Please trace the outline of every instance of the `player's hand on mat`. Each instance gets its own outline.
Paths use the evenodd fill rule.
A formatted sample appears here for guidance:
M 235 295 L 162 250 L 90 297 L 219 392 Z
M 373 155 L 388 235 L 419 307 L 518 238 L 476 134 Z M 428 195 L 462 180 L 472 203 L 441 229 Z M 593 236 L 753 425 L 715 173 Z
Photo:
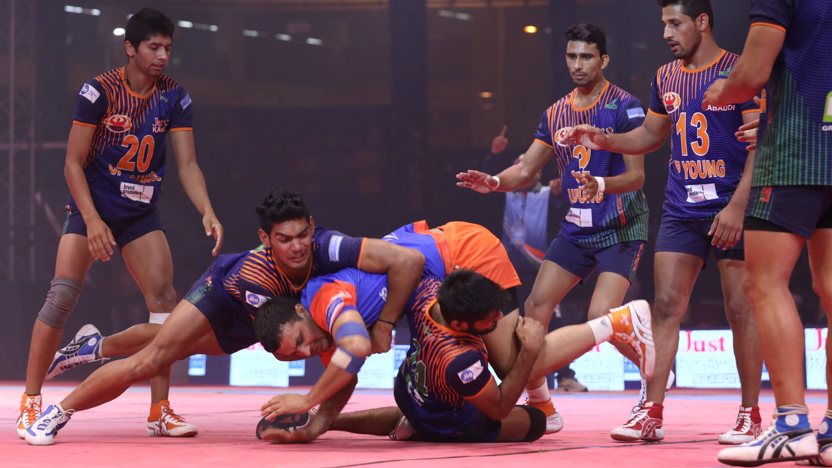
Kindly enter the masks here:
M 563 145 L 581 145 L 592 150 L 602 150 L 607 149 L 607 135 L 599 128 L 589 125 L 578 125 L 570 129 L 559 143 Z
M 392 345 L 392 333 L 393 325 L 383 322 L 376 321 L 374 325 L 370 328 L 371 348 L 371 354 L 385 353 L 385 352 L 389 351 Z
M 538 352 L 542 345 L 545 337 L 544 328 L 537 320 L 524 318 L 526 317 L 518 317 L 517 326 L 515 330 L 515 333 L 520 342 L 523 349 L 528 349 L 529 351 Z
M 598 192 L 599 186 L 598 182 L 595 177 L 588 172 L 582 172 L 572 171 L 572 176 L 583 186 L 586 199 L 590 200 L 595 198 Z
M 93 258 L 100 260 L 103 262 L 109 261 L 111 256 L 114 254 L 113 248 L 116 244 L 112 233 L 108 226 L 103 221 L 99 216 L 97 218 L 89 221 L 85 221 L 87 228 L 88 249 Z
M 555 178 L 557 179 L 553 179 L 549 182 L 549 186 L 551 190 L 554 195 L 560 195 L 562 192 L 562 178 Z
M 707 235 L 712 236 L 712 245 L 718 248 L 725 250 L 737 244 L 741 238 L 743 229 L 744 213 L 744 209 L 730 204 L 717 214 Z
M 711 84 L 711 85 L 705 93 L 702 104 L 702 110 L 708 110 L 709 106 L 718 107 L 724 106 L 729 103 L 721 102 L 722 96 L 722 92 L 727 80 L 723 79 L 718 79 Z
M 493 154 L 498 154 L 504 151 L 508 144 L 508 140 L 504 137 L 507 130 L 507 125 L 502 130 L 501 134 L 495 137 L 492 143 L 492 147 L 491 152 Z
M 213 212 L 207 212 L 203 217 L 203 226 L 205 230 L 206 236 L 213 236 L 216 241 L 215 247 L 212 250 L 212 255 L 216 257 L 219 253 L 223 243 L 224 237 L 224 229 Z
M 493 191 L 500 185 L 494 177 L 482 172 L 474 170 L 470 170 L 466 172 L 459 173 L 456 177 L 460 182 L 457 182 L 457 186 L 470 189 L 485 194 Z
M 756 149 L 759 123 L 759 119 L 741 126 L 735 134 L 738 140 L 738 141 L 748 143 L 746 150 L 751 151 Z
M 267 420 L 272 421 L 278 416 L 282 414 L 293 413 L 302 413 L 311 409 L 313 405 L 309 405 L 306 400 L 306 396 L 294 394 L 277 395 L 261 406 L 261 416 L 266 417 Z

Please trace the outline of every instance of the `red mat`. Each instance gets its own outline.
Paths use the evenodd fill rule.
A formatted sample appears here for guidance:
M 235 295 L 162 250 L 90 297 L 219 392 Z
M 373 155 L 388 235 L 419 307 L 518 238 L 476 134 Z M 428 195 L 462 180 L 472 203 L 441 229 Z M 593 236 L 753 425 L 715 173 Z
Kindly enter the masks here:
M 133 389 L 115 401 L 98 408 L 76 414 L 51 447 L 31 447 L 17 437 L 13 429 L 23 386 L 19 383 L 0 384 L 0 422 L 0 466 L 119 467 L 173 466 L 230 467 L 354 467 L 372 465 L 387 467 L 414 466 L 415 462 L 429 463 L 431 467 L 462 467 L 549 466 L 552 462 L 564 466 L 595 467 L 718 467 L 716 437 L 734 423 L 739 403 L 738 391 L 695 391 L 674 389 L 665 403 L 665 425 L 667 437 L 661 444 L 619 444 L 608 437 L 609 430 L 623 423 L 637 396 L 635 391 L 617 393 L 555 394 L 556 404 L 565 419 L 565 429 L 533 443 L 499 444 L 438 444 L 393 442 L 385 438 L 353 435 L 336 432 L 325 434 L 315 443 L 300 445 L 270 445 L 255 439 L 254 432 L 260 405 L 280 390 L 225 387 L 179 387 L 172 390 L 171 403 L 176 412 L 200 427 L 200 435 L 190 439 L 150 438 L 144 432 L 149 403 L 149 390 L 141 387 Z M 394 404 L 392 395 L 381 392 L 358 392 L 345 409 L 350 411 Z M 818 423 L 825 409 L 826 392 L 809 392 L 811 421 Z M 59 401 L 70 390 L 64 386 L 44 388 L 44 406 Z M 761 409 L 766 420 L 774 407 L 769 391 L 764 393 Z

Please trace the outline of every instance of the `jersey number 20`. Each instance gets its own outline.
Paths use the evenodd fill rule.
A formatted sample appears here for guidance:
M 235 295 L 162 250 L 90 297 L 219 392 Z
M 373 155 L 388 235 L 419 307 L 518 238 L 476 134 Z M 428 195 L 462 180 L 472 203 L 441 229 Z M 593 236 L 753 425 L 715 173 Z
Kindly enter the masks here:
M 123 171 L 134 171 L 138 168 L 138 172 L 145 173 L 149 167 L 154 154 L 155 144 L 154 138 L 150 135 L 146 135 L 140 143 L 137 137 L 131 134 L 126 136 L 123 141 L 121 146 L 129 148 L 127 152 L 120 160 L 116 168 Z M 138 155 L 136 162 L 134 163 L 132 159 Z

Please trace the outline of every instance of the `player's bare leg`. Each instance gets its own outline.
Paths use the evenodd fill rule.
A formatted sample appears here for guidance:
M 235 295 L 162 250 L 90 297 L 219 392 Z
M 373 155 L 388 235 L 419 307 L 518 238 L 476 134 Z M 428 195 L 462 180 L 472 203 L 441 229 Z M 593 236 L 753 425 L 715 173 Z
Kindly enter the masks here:
M 403 415 L 401 411 L 398 407 L 394 406 L 339 414 L 330 426 L 329 431 L 339 431 L 380 436 L 388 436 L 395 430 Z
M 101 357 L 106 358 L 128 356 L 132 356 L 148 345 L 156 336 L 161 328 L 161 324 L 151 323 L 144 323 L 135 325 L 121 332 L 112 335 L 106 336 L 101 345 Z
M 820 297 L 822 306 L 826 312 L 828 320 L 832 320 L 832 229 L 820 229 L 815 231 L 812 237 L 808 242 L 809 259 L 814 291 Z M 827 381 L 832 381 L 832 359 L 828 358 L 832 355 L 832 345 L 827 339 Z M 828 387 L 828 409 L 832 410 L 832 387 Z

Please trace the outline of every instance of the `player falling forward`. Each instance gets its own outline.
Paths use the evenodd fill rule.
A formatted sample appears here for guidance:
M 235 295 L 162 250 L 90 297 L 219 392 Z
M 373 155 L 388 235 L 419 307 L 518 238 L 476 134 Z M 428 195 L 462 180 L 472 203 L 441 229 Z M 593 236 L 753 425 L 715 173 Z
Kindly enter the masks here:
M 660 68 L 653 81 L 649 114 L 641 127 L 629 133 L 608 135 L 602 129 L 584 125 L 572 128 L 567 137 L 586 147 L 628 153 L 645 153 L 659 150 L 671 131 L 672 152 L 662 221 L 656 245 L 655 266 L 655 298 L 653 324 L 657 353 L 656 374 L 647 386 L 647 401 L 637 407 L 626 424 L 612 431 L 612 438 L 623 441 L 664 439 L 663 406 L 667 381 L 677 351 L 681 318 L 686 312 L 693 286 L 712 249 L 720 272 L 726 314 L 733 333 L 734 350 L 742 388 L 742 403 L 735 427 L 718 437 L 721 444 L 738 444 L 754 439 L 760 430 L 758 399 L 762 367 L 755 321 L 741 287 L 745 266 L 742 238 L 743 212 L 750 188 L 754 154 L 734 138 L 734 132 L 740 125 L 757 119 L 759 108 L 751 101 L 738 105 L 702 107 L 703 92 L 715 81 L 729 76 L 739 57 L 719 48 L 712 35 L 714 16 L 709 0 L 660 0 L 665 38 L 677 60 Z
M 287 190 L 278 189 L 269 194 L 257 210 L 261 226 L 258 234 L 263 246 L 244 253 L 222 255 L 191 288 L 149 345 L 131 357 L 104 365 L 83 382 L 60 403 L 49 407 L 26 431 L 26 441 L 32 445 L 52 445 L 56 434 L 68 421 L 74 412 L 88 409 L 115 399 L 133 384 L 147 380 L 177 360 L 193 354 L 228 355 L 258 342 L 252 327 L 260 306 L 273 297 L 297 297 L 310 277 L 350 267 L 359 267 L 373 273 L 386 273 L 390 286 L 385 307 L 403 309 L 409 296 L 421 278 L 424 257 L 418 252 L 375 239 L 351 238 L 337 232 L 315 227 L 307 207 L 300 195 Z
M 548 325 L 555 308 L 571 289 L 598 270 L 599 275 L 588 313 L 590 319 L 602 316 L 609 310 L 620 306 L 633 279 L 647 238 L 648 206 L 641 189 L 644 181 L 643 154 L 591 149 L 585 146 L 568 144 L 562 138 L 571 127 L 582 124 L 592 124 L 611 134 L 622 134 L 639 127 L 644 119 L 644 108 L 639 100 L 606 80 L 603 73 L 610 60 L 606 52 L 606 36 L 599 27 L 591 24 L 578 24 L 567 30 L 566 62 L 577 88 L 557 102 L 544 113 L 534 141 L 521 162 L 493 177 L 476 170 L 457 175 L 458 185 L 483 193 L 495 191 L 511 192 L 527 184 L 552 156 L 556 156 L 560 173 L 563 177 L 563 195 L 572 206 L 562 224 L 562 228 L 546 253 L 531 294 L 525 304 L 526 316 Z M 549 401 L 549 391 L 544 377 L 529 383 L 526 389 L 530 405 Z M 635 364 L 639 359 L 628 347 L 618 343 L 617 348 Z M 525 236 L 526 226 L 520 222 L 514 229 L 516 238 Z
M 715 83 L 706 93 L 703 106 L 724 106 L 747 100 L 763 90 L 763 112 L 760 119 L 752 187 L 745 213 L 745 221 L 748 271 L 743 285 L 757 319 L 762 351 L 771 378 L 777 406 L 770 427 L 755 440 L 741 446 L 722 450 L 718 457 L 721 462 L 733 465 L 752 466 L 774 462 L 808 459 L 797 463 L 832 467 L 832 406 L 828 407 L 816 436 L 809 421 L 803 386 L 803 327 L 789 287 L 789 281 L 798 257 L 807 243 L 814 289 L 828 315 L 832 314 L 832 179 L 832 163 L 830 137 L 832 117 L 832 65 L 825 50 L 832 44 L 832 34 L 828 27 L 832 14 L 832 3 L 821 0 L 756 0 L 751 9 L 751 27 L 743 53 L 727 81 Z M 827 381 L 832 382 L 832 365 L 827 364 Z M 737 136 L 746 139 L 742 130 Z
M 192 123 L 193 102 L 183 87 L 162 73 L 170 57 L 174 23 L 160 12 L 145 7 L 127 21 L 124 45 L 129 64 L 88 81 L 82 88 L 77 99 L 66 157 L 65 174 L 71 194 L 68 203 L 68 213 L 57 253 L 55 278 L 33 328 L 28 361 L 26 385 L 17 422 L 17 433 L 23 439 L 28 427 L 41 416 L 41 389 L 48 370 L 59 347 L 65 323 L 78 301 L 86 274 L 95 260 L 109 261 L 117 245 L 129 270 L 143 293 L 150 315 L 150 323 L 162 324 L 174 308 L 176 296 L 171 255 L 157 207 L 165 174 L 166 136 L 170 133 L 181 181 L 191 201 L 203 217 L 205 234 L 217 239 L 212 254 L 217 255 L 223 242 L 223 229 L 212 209 L 202 172 L 196 161 Z M 167 401 L 171 368 L 165 367 L 151 381 L 151 407 L 147 430 L 151 435 L 194 436 L 198 429 L 173 413 Z M 96 343 L 82 337 L 94 331 L 84 329 L 70 348 L 96 348 Z M 120 336 L 113 336 L 107 345 L 117 353 L 131 352 Z M 164 432 L 151 430 L 166 421 L 171 430 Z
M 654 359 L 650 325 L 650 309 L 645 301 L 637 301 L 584 324 L 563 327 L 547 335 L 542 349 L 539 341 L 544 329 L 538 322 L 518 317 L 512 325 L 519 342 L 516 359 L 501 385 L 496 384 L 488 371 L 488 353 L 482 338 L 493 332 L 504 318 L 500 310 L 505 296 L 497 284 L 475 272 L 462 269 L 451 274 L 442 282 L 434 276 L 426 276 L 409 301 L 408 320 L 411 332 L 411 347 L 396 379 L 395 394 L 400 413 L 392 417 L 390 411 L 369 433 L 382 435 L 395 429 L 399 438 L 404 438 L 402 425 L 410 425 L 423 440 L 457 442 L 530 441 L 542 437 L 547 425 L 545 414 L 536 407 L 515 407 L 529 377 L 538 378 L 562 367 L 601 343 L 615 340 L 624 343 L 641 356 L 640 367 L 647 378 L 651 374 Z M 347 269 L 328 277 L 319 277 L 312 281 L 299 302 L 283 299 L 269 302 L 261 309 L 254 326 L 264 348 L 278 356 L 319 354 L 321 345 L 326 343 L 330 345 L 322 358 L 327 366 L 323 375 L 307 395 L 280 394 L 262 406 L 262 412 L 268 422 L 283 414 L 307 412 L 318 404 L 322 404 L 305 428 L 295 431 L 268 429 L 268 423 L 261 423 L 262 438 L 276 442 L 310 441 L 329 429 L 352 393 L 357 375 L 371 348 L 367 328 L 377 319 L 386 283 L 385 277 Z M 371 423 L 357 425 L 335 424 L 334 429 L 360 431 Z M 504 342 L 504 347 L 517 346 L 510 340 Z

